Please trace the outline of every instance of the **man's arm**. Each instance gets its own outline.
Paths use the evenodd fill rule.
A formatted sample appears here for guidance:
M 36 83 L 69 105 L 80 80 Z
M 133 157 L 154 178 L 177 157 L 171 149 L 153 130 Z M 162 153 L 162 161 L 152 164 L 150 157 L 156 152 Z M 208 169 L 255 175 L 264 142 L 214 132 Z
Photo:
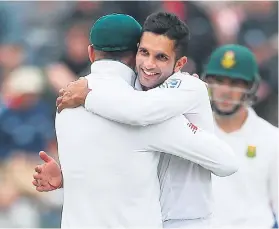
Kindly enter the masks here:
M 94 87 L 94 84 L 90 85 L 92 89 L 88 94 L 85 101 L 85 108 L 89 111 L 111 120 L 127 124 L 143 126 L 162 122 L 170 118 L 184 113 L 191 114 L 195 114 L 196 108 L 205 100 L 209 101 L 207 89 L 204 83 L 190 75 L 185 75 L 181 73 L 176 73 L 179 77 L 179 79 L 174 79 L 173 77 L 165 82 L 165 87 L 158 87 L 145 92 L 134 90 L 129 84 L 120 91 L 113 90 L 112 88 L 98 87 Z M 191 77 L 193 80 L 188 86 L 187 83 L 182 81 L 187 77 Z
M 212 171 L 216 176 L 227 176 L 236 172 L 239 166 L 238 161 L 233 151 L 229 145 L 219 139 L 214 135 L 191 124 L 183 115 L 170 119 L 160 124 L 144 127 L 142 134 L 145 140 L 149 145 L 143 150 L 161 152 L 174 155 L 186 159 L 203 167 L 208 170 Z

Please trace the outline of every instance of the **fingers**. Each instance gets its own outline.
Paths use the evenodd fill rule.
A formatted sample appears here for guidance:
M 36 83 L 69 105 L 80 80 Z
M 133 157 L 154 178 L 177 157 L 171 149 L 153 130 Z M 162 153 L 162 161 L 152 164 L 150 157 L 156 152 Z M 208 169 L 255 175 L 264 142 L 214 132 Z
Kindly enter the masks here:
M 58 107 L 61 103 L 63 99 L 63 96 L 59 96 L 56 100 L 56 106 Z
M 63 88 L 59 90 L 59 96 L 56 101 L 57 111 L 59 114 L 63 109 L 68 108 L 74 108 L 83 105 L 86 97 L 88 93 L 89 92 L 87 79 L 85 77 L 81 77 L 77 80 L 69 83 L 67 87 L 65 89 Z
M 61 100 L 61 103 L 57 106 L 57 110 L 59 114 L 64 108 L 65 108 L 62 102 Z
M 34 178 L 33 182 L 32 182 L 34 186 L 46 186 L 48 185 L 48 181 L 47 181 L 41 177 L 41 176 L 37 174 L 33 174 L 33 178 Z
M 45 153 L 47 152 L 41 151 L 39 153 L 40 158 L 45 162 L 46 162 L 46 163 L 51 161 L 54 159 L 51 157 L 47 155 L 49 154 Z
M 59 96 L 63 96 L 66 91 L 63 87 L 62 89 L 59 90 Z
M 32 184 L 34 185 L 32 186 L 35 186 L 37 191 L 41 192 L 50 191 L 51 189 L 46 186 L 40 184 L 37 180 L 33 180 Z
M 88 88 L 88 81 L 85 77 L 81 77 L 76 81 L 83 81 L 78 83 L 80 83 L 80 85 L 85 85 L 84 86 L 86 85 Z M 81 84 L 81 83 L 82 83 L 83 84 Z
M 73 100 L 70 92 L 66 91 L 65 91 L 63 95 L 58 98 L 57 99 L 57 110 L 59 114 L 63 109 L 73 107 L 71 103 L 74 102 L 71 100 Z
M 41 185 L 39 183 L 38 180 L 33 180 L 32 182 L 33 186 L 38 187 Z
M 63 98 L 63 97 L 66 93 L 66 90 L 63 88 L 59 90 L 59 96 L 56 100 L 56 106 L 58 107 L 60 103 L 61 105 Z
M 36 179 L 32 181 L 33 186 L 38 187 L 43 186 L 41 187 L 46 187 L 48 184 L 48 182 L 43 182 L 42 180 L 38 180 Z
M 40 165 L 38 166 L 36 166 L 34 170 L 38 173 L 41 173 L 42 171 L 42 166 Z
M 36 180 L 41 180 L 42 179 L 42 175 L 40 174 L 33 174 L 33 178 Z
M 57 99 L 56 100 L 56 106 L 58 107 L 60 103 L 61 105 L 63 98 L 63 97 L 66 93 L 66 90 L 63 88 L 59 90 L 59 95 Z
M 44 188 L 46 187 L 40 186 L 35 188 L 37 189 L 36 190 L 40 192 L 46 192 L 51 190 Z

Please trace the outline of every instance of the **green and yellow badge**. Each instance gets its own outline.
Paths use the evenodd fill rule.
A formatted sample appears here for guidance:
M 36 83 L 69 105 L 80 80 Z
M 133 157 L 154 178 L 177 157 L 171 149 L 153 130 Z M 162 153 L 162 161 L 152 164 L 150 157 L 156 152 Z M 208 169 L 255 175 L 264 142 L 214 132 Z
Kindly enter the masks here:
M 225 53 L 221 61 L 221 64 L 224 68 L 229 69 L 227 68 L 232 68 L 235 64 L 236 63 L 235 60 L 235 55 L 233 51 L 229 51 L 225 52 Z
M 246 152 L 247 157 L 252 158 L 256 157 L 256 146 L 254 146 L 250 145 L 249 147 L 248 145 L 247 154 Z

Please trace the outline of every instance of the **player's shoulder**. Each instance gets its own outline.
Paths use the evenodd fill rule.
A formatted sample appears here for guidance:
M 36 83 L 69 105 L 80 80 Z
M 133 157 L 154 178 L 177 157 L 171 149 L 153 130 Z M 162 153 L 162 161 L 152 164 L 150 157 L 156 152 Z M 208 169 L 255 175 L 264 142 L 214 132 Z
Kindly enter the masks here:
M 278 127 L 275 126 L 270 123 L 269 122 L 258 115 L 253 108 L 248 108 L 248 112 L 251 114 L 254 119 L 256 119 L 257 124 L 266 131 L 275 133 L 279 131 Z
M 207 92 L 206 85 L 202 80 L 193 76 L 188 73 L 176 72 L 167 79 L 160 87 L 163 88 L 173 88 L 186 89 L 197 90 L 199 91 L 206 90 Z
M 255 128 L 256 126 L 258 130 L 256 131 L 260 131 L 260 133 L 264 136 L 265 136 L 269 139 L 276 139 L 276 143 L 277 142 L 279 135 L 279 128 L 273 125 L 261 117 L 257 115 L 257 113 L 253 110 L 255 109 L 249 108 L 249 110 L 248 110 L 254 120 L 252 120 L 255 124 Z
M 260 137 L 263 142 L 264 142 L 266 148 L 271 150 L 267 150 L 266 149 L 266 153 L 270 153 L 271 159 L 271 160 L 275 159 L 273 160 L 278 160 L 273 158 L 278 158 L 278 145 L 279 133 L 279 129 L 267 121 L 262 118 L 258 116 L 257 117 L 257 122 L 254 124 L 259 126 L 257 131 L 260 132 Z

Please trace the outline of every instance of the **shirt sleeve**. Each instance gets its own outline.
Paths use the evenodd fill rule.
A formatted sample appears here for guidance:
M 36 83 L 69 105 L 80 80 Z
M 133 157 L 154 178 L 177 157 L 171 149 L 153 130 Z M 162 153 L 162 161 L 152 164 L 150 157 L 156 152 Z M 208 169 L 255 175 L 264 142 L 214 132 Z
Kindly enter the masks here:
M 195 87 L 163 88 L 156 88 L 146 91 L 136 91 L 129 85 L 125 87 L 121 91 L 117 91 L 112 88 L 101 87 L 93 87 L 91 92 L 87 96 L 85 103 L 85 108 L 91 112 L 111 120 L 130 125 L 145 126 L 151 124 L 159 123 L 169 119 L 172 117 L 186 113 L 189 114 L 196 114 L 196 109 L 200 104 L 202 99 L 208 98 L 208 94 L 207 89 L 204 83 L 202 83 Z
M 183 115 L 172 118 L 165 122 L 160 124 L 148 126 L 145 134 L 148 145 L 145 150 L 150 151 L 162 152 L 180 157 L 186 159 L 203 167 L 208 170 L 212 171 L 216 176 L 228 176 L 238 171 L 239 163 L 233 151 L 229 145 L 223 141 L 219 139 L 213 134 L 199 128 L 190 123 Z

